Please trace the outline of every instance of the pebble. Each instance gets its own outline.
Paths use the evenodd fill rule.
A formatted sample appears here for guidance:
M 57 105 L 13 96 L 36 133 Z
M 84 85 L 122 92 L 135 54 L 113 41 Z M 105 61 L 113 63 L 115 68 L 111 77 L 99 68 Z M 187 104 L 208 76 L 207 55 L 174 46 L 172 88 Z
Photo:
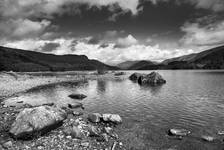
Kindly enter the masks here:
M 5 148 L 9 148 L 12 147 L 12 143 L 13 142 L 9 141 L 3 144 L 4 149 Z
M 89 143 L 88 142 L 84 142 L 80 144 L 81 146 L 85 147 L 89 147 Z

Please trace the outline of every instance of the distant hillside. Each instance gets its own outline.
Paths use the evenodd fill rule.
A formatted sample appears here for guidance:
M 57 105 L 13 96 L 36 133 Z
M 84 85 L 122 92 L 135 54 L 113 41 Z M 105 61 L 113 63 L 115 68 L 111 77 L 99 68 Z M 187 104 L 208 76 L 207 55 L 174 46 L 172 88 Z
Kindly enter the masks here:
M 220 47 L 215 48 L 198 53 L 194 54 L 192 54 L 176 58 L 170 59 L 163 61 L 163 64 L 165 64 L 165 69 L 224 69 L 224 46 L 220 46 Z
M 118 64 L 117 66 L 122 69 L 127 70 L 147 70 L 152 69 L 157 66 L 158 65 L 156 65 L 152 62 L 150 61 L 142 60 L 140 61 L 128 61 Z
M 15 49 L 11 48 L 3 47 L 0 46 L 0 71 L 13 71 L 26 72 L 47 71 L 63 71 L 84 70 L 93 70 L 100 69 L 115 70 L 119 68 L 111 66 L 110 66 L 100 62 L 96 60 L 92 60 L 88 59 L 89 58 L 84 55 L 58 55 L 48 54 L 30 51 Z

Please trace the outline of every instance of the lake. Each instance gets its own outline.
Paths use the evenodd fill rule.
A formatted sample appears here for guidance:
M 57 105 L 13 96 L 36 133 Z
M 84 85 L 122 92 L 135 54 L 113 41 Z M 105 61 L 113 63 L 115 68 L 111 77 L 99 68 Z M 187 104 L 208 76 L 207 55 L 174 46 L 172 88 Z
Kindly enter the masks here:
M 22 100 L 29 103 L 36 104 L 40 102 L 44 103 L 49 102 L 54 102 L 60 104 L 70 103 L 75 102 L 67 96 L 72 93 L 81 93 L 89 96 L 82 101 L 87 112 L 112 113 L 118 113 L 123 119 L 123 124 L 117 127 L 119 136 L 128 149 L 137 149 L 141 150 L 156 149 L 161 150 L 165 149 L 186 150 L 216 150 L 224 149 L 224 135 L 217 135 L 218 131 L 224 131 L 224 71 L 190 70 L 160 70 L 158 71 L 168 82 L 161 86 L 149 87 L 151 86 L 141 86 L 127 79 L 123 80 L 92 80 L 82 83 L 71 83 L 48 86 L 34 89 L 18 97 L 11 98 L 5 101 L 9 103 Z M 191 134 L 181 140 L 167 135 L 167 131 L 171 128 L 182 128 L 190 130 Z M 218 139 L 213 142 L 207 142 L 200 139 L 201 135 L 210 135 Z M 135 71 L 128 71 L 126 76 L 130 75 Z M 149 73 L 152 71 L 137 71 L 144 73 Z

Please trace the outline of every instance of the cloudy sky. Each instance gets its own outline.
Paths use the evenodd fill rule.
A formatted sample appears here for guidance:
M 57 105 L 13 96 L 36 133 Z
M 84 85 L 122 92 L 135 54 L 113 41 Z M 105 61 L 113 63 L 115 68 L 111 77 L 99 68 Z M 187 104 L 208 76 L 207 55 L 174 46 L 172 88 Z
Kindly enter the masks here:
M 17 48 L 47 53 L 60 54 L 85 54 L 91 59 L 96 59 L 109 64 L 114 64 L 128 60 L 144 60 L 161 61 L 165 59 L 197 52 L 224 44 L 224 0 L 0 0 L 0 45 Z

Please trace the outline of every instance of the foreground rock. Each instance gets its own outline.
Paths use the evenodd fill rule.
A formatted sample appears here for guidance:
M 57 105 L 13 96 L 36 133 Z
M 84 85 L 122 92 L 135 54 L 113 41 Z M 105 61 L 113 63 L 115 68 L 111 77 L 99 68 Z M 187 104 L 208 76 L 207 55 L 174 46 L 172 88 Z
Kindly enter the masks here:
M 101 121 L 102 115 L 98 113 L 93 113 L 88 115 L 88 120 L 94 123 L 99 123 Z
M 122 123 L 122 118 L 117 114 L 103 114 L 103 121 L 108 122 L 116 123 L 117 124 Z
M 69 97 L 73 99 L 76 99 L 81 100 L 87 97 L 86 95 L 82 94 L 70 94 Z
M 166 80 L 164 79 L 163 78 L 159 73 L 155 72 L 151 72 L 150 74 L 145 74 L 135 73 L 130 76 L 129 79 L 133 81 L 137 81 L 140 84 L 157 85 L 158 85 L 166 83 Z
M 18 114 L 15 121 L 12 125 L 10 131 L 10 132 L 14 138 L 18 138 L 25 139 L 30 138 L 37 134 L 42 134 L 55 128 L 62 124 L 63 120 L 66 119 L 66 115 L 65 111 L 61 109 L 56 107 L 44 106 L 39 106 L 41 107 L 30 108 L 26 108 Z
M 122 123 L 122 118 L 117 114 L 102 114 L 102 115 L 98 113 L 93 113 L 88 115 L 88 119 L 90 122 L 97 123 L 101 122 L 101 120 L 105 122 L 109 122 L 111 123 L 118 124 Z
M 170 134 L 168 135 L 179 136 L 185 136 L 191 133 L 189 132 L 191 131 L 189 131 L 185 129 L 170 129 L 168 133 Z

